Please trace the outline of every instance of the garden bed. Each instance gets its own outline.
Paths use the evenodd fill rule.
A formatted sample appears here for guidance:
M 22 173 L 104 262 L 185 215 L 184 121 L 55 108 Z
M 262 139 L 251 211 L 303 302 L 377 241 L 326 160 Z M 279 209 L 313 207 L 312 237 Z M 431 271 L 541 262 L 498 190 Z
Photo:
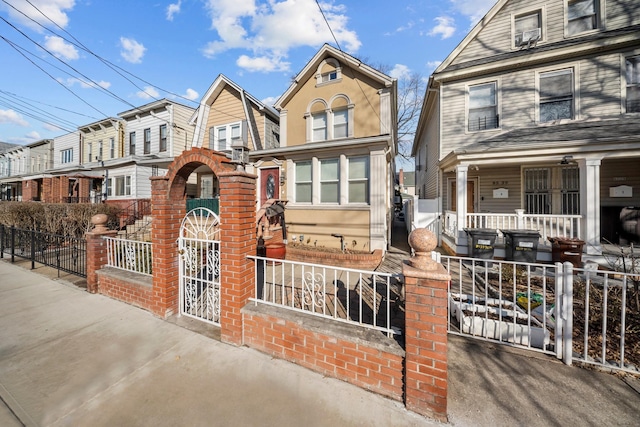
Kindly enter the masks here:
M 286 250 L 286 260 L 334 266 L 347 268 L 367 270 L 374 270 L 379 266 L 382 261 L 382 250 L 377 250 L 370 252 L 357 251 L 345 249 L 344 251 L 333 248 L 319 247 L 296 244 L 288 244 Z

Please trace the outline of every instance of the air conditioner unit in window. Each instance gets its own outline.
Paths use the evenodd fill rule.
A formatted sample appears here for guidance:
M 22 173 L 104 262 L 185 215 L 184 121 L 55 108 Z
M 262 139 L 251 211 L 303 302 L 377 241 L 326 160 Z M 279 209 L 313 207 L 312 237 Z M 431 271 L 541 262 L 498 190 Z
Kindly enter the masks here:
M 536 42 L 540 39 L 541 35 L 541 29 L 537 27 L 537 29 L 525 31 L 521 33 L 516 34 L 515 39 L 515 45 L 520 46 L 529 45 Z

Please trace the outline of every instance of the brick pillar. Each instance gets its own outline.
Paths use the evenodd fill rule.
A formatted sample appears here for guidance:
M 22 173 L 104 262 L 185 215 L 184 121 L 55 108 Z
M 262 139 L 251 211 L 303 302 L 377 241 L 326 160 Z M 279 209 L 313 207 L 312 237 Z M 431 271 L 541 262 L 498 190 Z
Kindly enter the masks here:
M 53 178 L 44 178 L 43 180 L 42 199 L 41 201 L 45 203 L 51 203 L 52 201 L 52 182 Z
M 92 179 L 86 178 L 79 178 L 79 194 L 78 194 L 80 202 L 84 202 L 89 201 L 90 194 L 91 180 Z
M 68 196 L 69 198 L 69 178 L 66 176 L 61 176 L 59 179 L 59 183 L 58 198 L 55 203 L 60 203 L 64 201 Z
M 165 176 L 151 176 L 152 193 L 151 204 L 151 211 L 153 215 L 153 222 L 151 230 L 151 239 L 153 246 L 153 259 L 152 264 L 154 299 L 151 312 L 161 317 L 165 318 L 176 312 L 178 308 L 179 287 L 178 255 L 177 240 L 181 223 L 186 213 L 185 190 L 186 181 L 177 176 L 173 185 L 176 189 L 173 196 L 169 188 L 169 178 Z
M 237 345 L 242 345 L 242 317 L 241 310 L 247 303 L 249 298 L 253 295 L 255 287 L 255 266 L 254 261 L 246 259 L 246 255 L 255 255 L 257 246 L 256 233 L 256 176 L 239 171 L 221 172 L 218 176 L 220 184 L 221 257 L 221 312 L 220 317 L 222 341 Z
M 22 191 L 23 201 L 32 201 L 34 196 L 36 192 L 37 186 L 36 182 L 32 180 L 27 180 L 22 182 Z
M 417 254 L 402 266 L 405 280 L 405 349 L 406 353 L 405 366 L 405 404 L 408 409 L 417 413 L 446 422 L 447 418 L 447 341 L 448 303 L 447 294 L 450 277 L 444 267 L 431 259 L 431 251 L 435 249 L 437 242 L 435 235 L 427 229 L 416 229 L 409 235 L 409 244 Z
M 87 259 L 86 263 L 87 285 L 87 291 L 91 293 L 98 293 L 98 275 L 95 273 L 107 264 L 107 254 L 106 243 L 103 236 L 114 237 L 118 231 L 106 229 L 107 215 L 103 214 L 97 214 L 92 217 L 91 221 L 95 226 L 92 231 L 85 233 L 86 241 L 86 253 Z

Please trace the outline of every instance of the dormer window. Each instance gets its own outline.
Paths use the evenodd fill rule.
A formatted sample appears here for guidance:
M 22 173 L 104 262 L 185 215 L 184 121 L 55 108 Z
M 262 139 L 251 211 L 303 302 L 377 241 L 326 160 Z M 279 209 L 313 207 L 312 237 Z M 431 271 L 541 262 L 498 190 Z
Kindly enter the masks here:
M 342 77 L 340 63 L 336 59 L 332 58 L 328 58 L 321 62 L 317 69 L 316 74 L 316 83 L 317 85 L 333 83 L 341 80 Z
M 598 0 L 568 0 L 567 5 L 567 35 L 573 35 L 578 34 L 596 29 L 598 28 L 598 13 L 599 7 Z
M 514 19 L 514 46 L 517 48 L 524 46 L 530 46 L 541 39 L 542 35 L 541 14 L 539 10 L 532 12 L 517 16 Z

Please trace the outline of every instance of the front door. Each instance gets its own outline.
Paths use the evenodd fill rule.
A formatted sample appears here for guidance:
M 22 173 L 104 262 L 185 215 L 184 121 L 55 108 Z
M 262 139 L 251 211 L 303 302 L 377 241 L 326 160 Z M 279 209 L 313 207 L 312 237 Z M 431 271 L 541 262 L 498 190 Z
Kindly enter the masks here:
M 263 206 L 267 200 L 272 199 L 279 199 L 279 166 L 274 168 L 270 168 L 260 169 L 260 206 Z
M 475 181 L 467 181 L 467 213 L 475 213 Z M 451 181 L 451 210 L 456 211 L 457 202 L 456 191 L 457 186 L 455 181 Z

